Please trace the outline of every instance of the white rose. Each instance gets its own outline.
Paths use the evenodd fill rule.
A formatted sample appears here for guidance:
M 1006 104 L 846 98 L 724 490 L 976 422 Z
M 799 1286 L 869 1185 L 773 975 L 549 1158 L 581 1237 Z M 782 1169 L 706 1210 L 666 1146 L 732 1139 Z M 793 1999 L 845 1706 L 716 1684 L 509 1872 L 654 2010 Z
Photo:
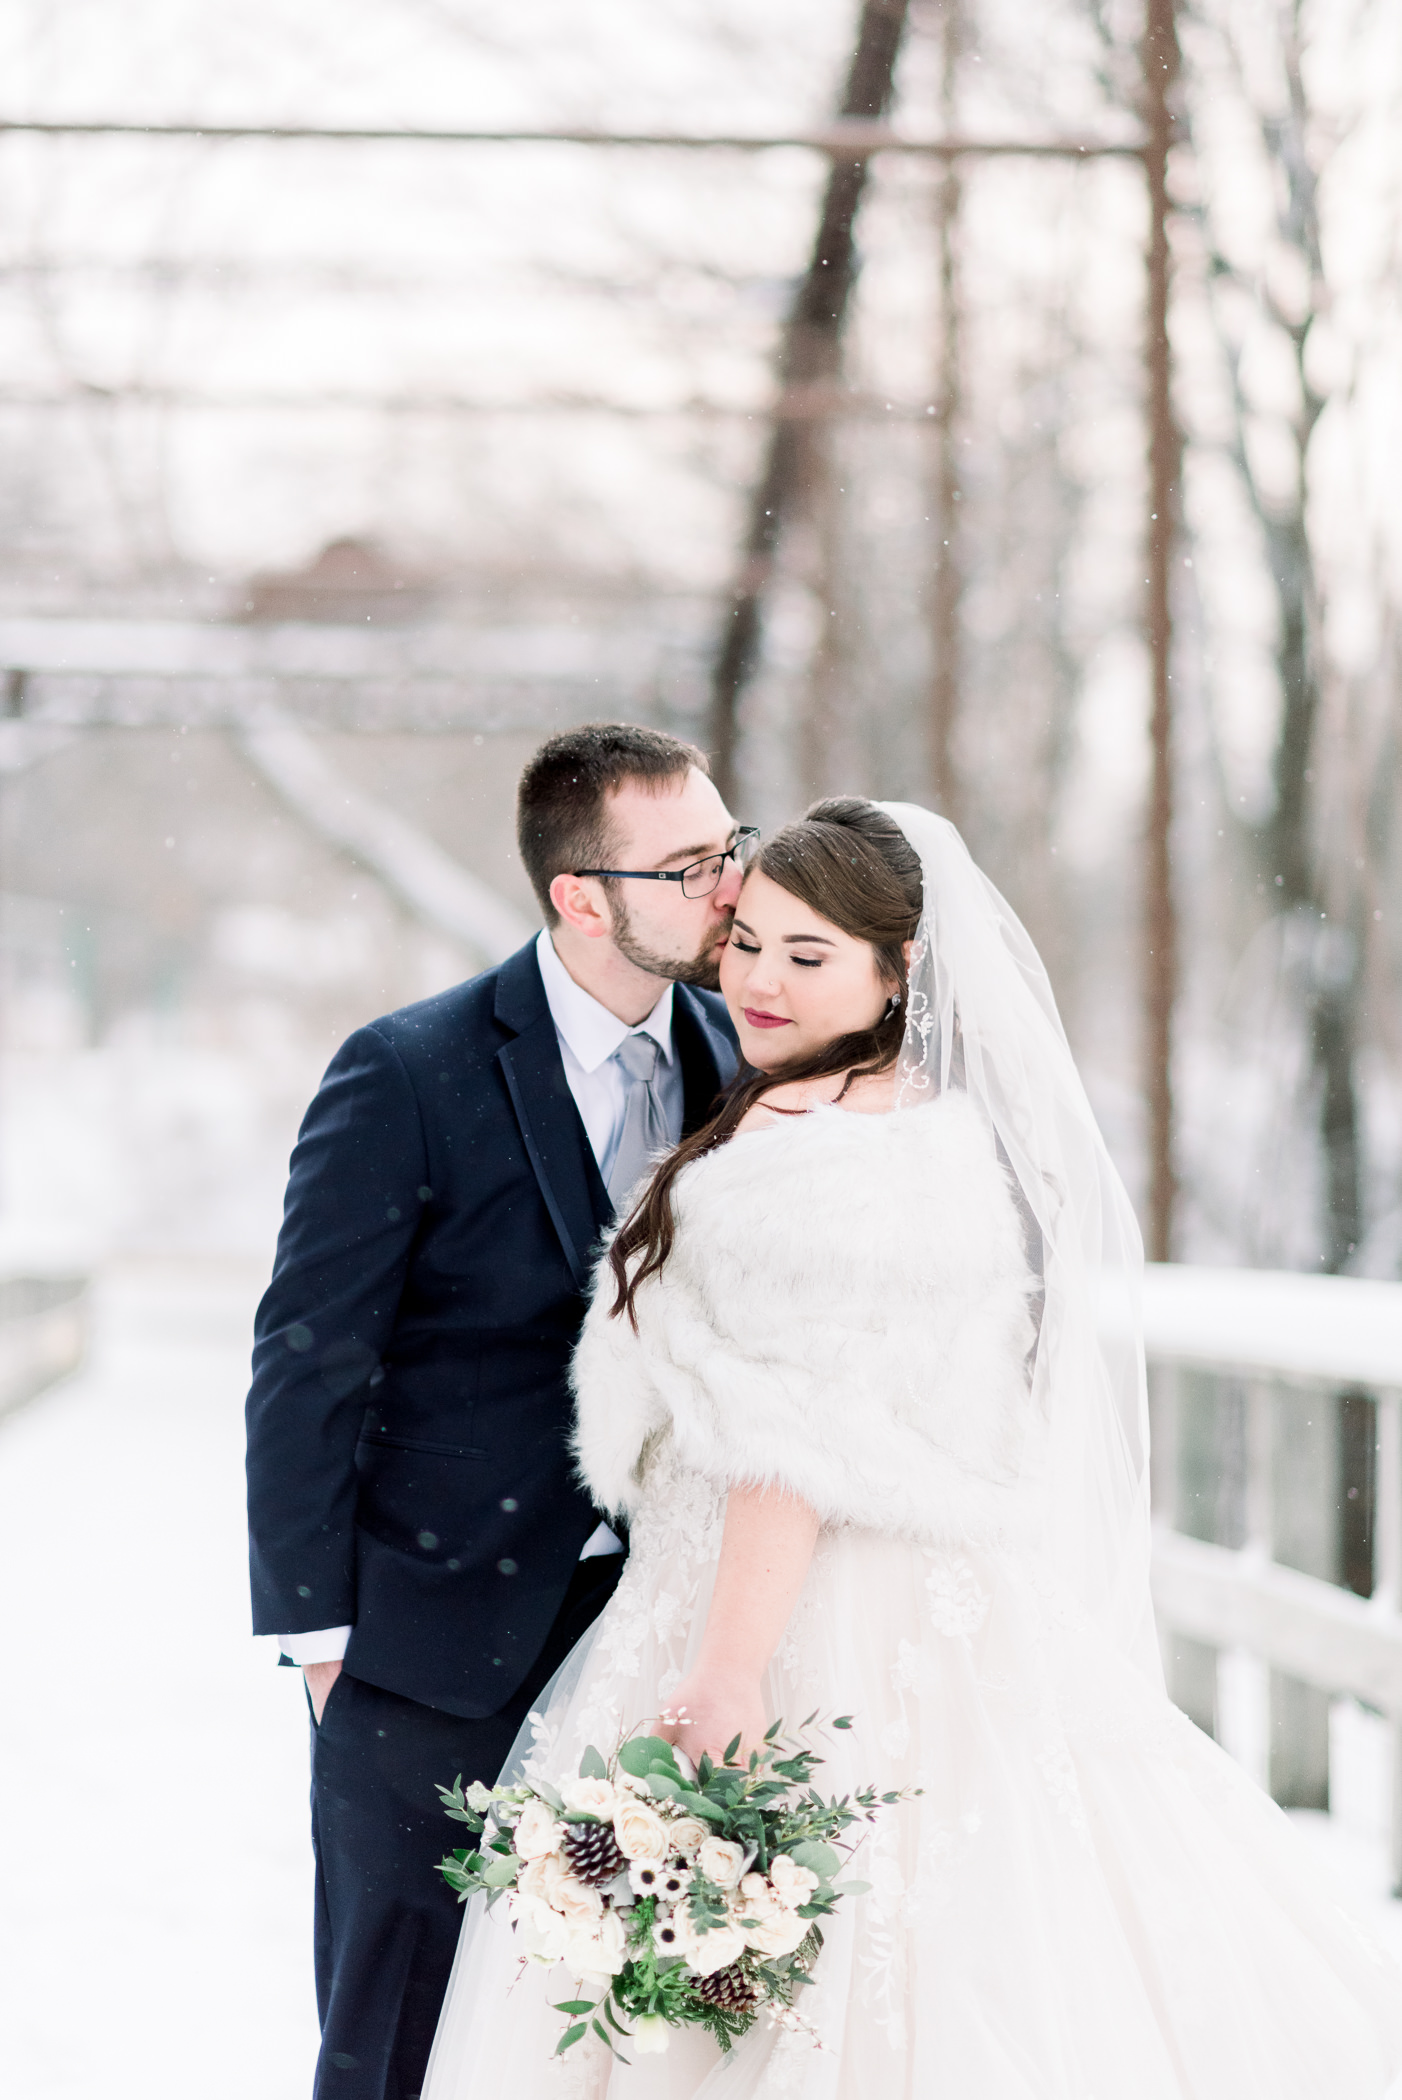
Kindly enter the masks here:
M 654 1809 L 635 1799 L 619 1805 L 614 1816 L 614 1830 L 618 1845 L 628 1859 L 665 1860 L 669 1855 L 668 1828 Z
M 514 1892 L 508 1900 L 509 1911 L 516 1925 L 521 1949 L 528 1959 L 546 1966 L 552 1966 L 563 1958 L 571 1935 L 567 1921 L 540 1898 Z
M 626 1959 L 626 1932 L 621 1918 L 611 1910 L 602 1915 L 593 1931 L 577 1928 L 569 1930 L 563 1958 L 566 1966 L 581 1980 L 588 1977 L 608 1978 L 618 1973 Z
M 562 1784 L 560 1790 L 566 1809 L 589 1814 L 606 1821 L 612 1818 L 617 1800 L 616 1790 L 606 1779 L 580 1778 Z
M 465 1797 L 468 1808 L 481 1815 L 491 1806 L 493 1799 L 493 1791 L 481 1782 L 474 1782 L 466 1788 Z
M 777 1898 L 766 1877 L 756 1871 L 745 1875 L 740 1882 L 738 1893 L 746 1915 L 758 1917 L 768 1915 L 776 1906 Z M 524 1882 L 524 1875 L 519 1879 Z
M 692 1971 L 703 1976 L 713 1974 L 737 1961 L 746 1950 L 746 1937 L 735 1925 L 729 1925 L 698 1934 L 693 1928 L 685 1933 L 685 1958 Z
M 517 1888 L 542 1900 L 560 1910 L 559 1891 L 563 1882 L 571 1878 L 562 1857 L 557 1853 L 539 1857 L 526 1863 L 520 1870 L 517 1877 Z
M 556 1820 L 549 1806 L 541 1800 L 533 1799 L 525 1804 L 514 1826 L 513 1847 L 518 1857 L 524 1860 L 540 1858 L 557 1851 L 564 1836 L 564 1826 Z
M 631 2032 L 631 2040 L 636 2054 L 666 2053 L 670 2045 L 671 2030 L 669 2024 L 661 2015 L 640 2015 Z
M 700 1846 L 696 1859 L 696 1871 L 723 1891 L 734 1888 L 738 1883 L 745 1864 L 746 1855 L 743 1847 L 735 1842 L 708 1836 Z
M 797 1948 L 809 1931 L 809 1921 L 798 1917 L 795 1911 L 779 1907 L 771 1910 L 767 1915 L 744 1920 L 744 1938 L 747 1944 L 757 1952 L 769 1956 L 786 1955 Z
M 798 1864 L 789 1856 L 781 1853 L 774 1857 L 770 1866 L 770 1877 L 775 1893 L 781 1902 L 793 1909 L 806 1902 L 818 1885 L 818 1876 Z
M 667 1829 L 672 1856 L 679 1856 L 688 1860 L 693 1859 L 708 1836 L 707 1826 L 696 1817 L 682 1817 L 669 1823 Z
M 546 1901 L 550 1900 L 549 1872 L 553 1868 L 558 1868 L 560 1863 L 554 1855 L 533 1859 L 523 1864 L 517 1876 L 516 1888 L 521 1895 Z
M 627 1933 L 624 1919 L 611 1909 L 604 1914 L 597 1931 L 596 1937 L 601 1950 L 606 1957 L 607 1965 L 606 1974 L 617 1974 L 625 1964 L 627 1956 Z
M 568 1875 L 563 1875 L 551 1891 L 549 1899 L 553 1907 L 563 1915 L 572 1926 L 587 1927 L 603 1915 L 603 1899 L 600 1890 L 588 1886 Z

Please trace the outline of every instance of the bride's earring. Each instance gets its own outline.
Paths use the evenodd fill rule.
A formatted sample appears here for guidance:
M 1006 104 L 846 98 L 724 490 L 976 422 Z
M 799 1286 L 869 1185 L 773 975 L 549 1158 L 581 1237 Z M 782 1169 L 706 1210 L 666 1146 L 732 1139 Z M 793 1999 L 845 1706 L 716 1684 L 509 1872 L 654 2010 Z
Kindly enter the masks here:
M 900 1007 L 902 1003 L 901 994 L 897 993 L 891 996 L 888 1006 L 886 1016 L 888 1018 L 893 1015 Z

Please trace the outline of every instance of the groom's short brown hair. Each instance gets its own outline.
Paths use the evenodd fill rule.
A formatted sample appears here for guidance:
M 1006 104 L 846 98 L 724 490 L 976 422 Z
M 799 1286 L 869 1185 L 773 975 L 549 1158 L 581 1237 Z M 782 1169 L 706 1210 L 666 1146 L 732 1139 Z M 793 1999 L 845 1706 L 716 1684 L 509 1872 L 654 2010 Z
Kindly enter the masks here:
M 709 776 L 709 760 L 699 748 L 669 734 L 630 723 L 606 722 L 587 724 L 552 737 L 536 751 L 520 777 L 517 802 L 517 832 L 520 855 L 548 926 L 559 918 L 548 894 L 555 876 L 585 867 L 609 865 L 616 852 L 605 808 L 606 798 L 629 780 L 659 788 L 693 768 Z

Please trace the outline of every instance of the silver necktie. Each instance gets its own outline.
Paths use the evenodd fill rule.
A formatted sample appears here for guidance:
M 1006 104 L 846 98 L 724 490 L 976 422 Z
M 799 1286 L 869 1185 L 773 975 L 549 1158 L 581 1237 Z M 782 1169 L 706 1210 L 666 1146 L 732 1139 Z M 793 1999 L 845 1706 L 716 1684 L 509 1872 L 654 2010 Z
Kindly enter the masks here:
M 625 1198 L 650 1165 L 656 1154 L 669 1148 L 671 1141 L 658 1084 L 659 1044 L 649 1036 L 640 1033 L 628 1035 L 613 1054 L 628 1080 L 624 1118 L 615 1155 L 606 1186 L 616 1211 L 621 1209 Z

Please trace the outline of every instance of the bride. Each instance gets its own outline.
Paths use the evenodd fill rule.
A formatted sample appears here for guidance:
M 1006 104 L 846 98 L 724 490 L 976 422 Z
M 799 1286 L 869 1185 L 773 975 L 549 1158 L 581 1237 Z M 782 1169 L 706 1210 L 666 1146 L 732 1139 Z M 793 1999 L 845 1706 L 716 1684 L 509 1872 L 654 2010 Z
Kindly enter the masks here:
M 747 1063 L 709 1125 L 660 1163 L 601 1263 L 575 1366 L 579 1467 L 598 1503 L 631 1524 L 631 1557 L 613 1600 L 553 1681 L 514 1764 L 559 1779 L 649 1721 L 693 1756 L 759 1740 L 772 1720 L 853 1713 L 855 1726 L 824 1741 L 823 1789 L 919 1787 L 868 1836 L 856 1867 L 871 1889 L 838 1908 L 802 2006 L 815 2035 L 759 2024 L 725 2057 L 695 2028 L 625 2068 L 584 2044 L 552 2063 L 569 1976 L 522 1966 L 505 1910 L 469 1906 L 423 2100 L 576 2094 L 599 2100 L 1382 2100 L 1402 2066 L 1402 1978 L 1320 1883 L 1283 1814 L 1165 1698 L 1149 1606 L 1146 1417 L 1136 1289 L 1142 1257 L 1132 1213 L 1090 1114 L 1036 950 L 948 824 L 913 805 L 824 802 L 766 843 L 745 879 L 721 981 Z

